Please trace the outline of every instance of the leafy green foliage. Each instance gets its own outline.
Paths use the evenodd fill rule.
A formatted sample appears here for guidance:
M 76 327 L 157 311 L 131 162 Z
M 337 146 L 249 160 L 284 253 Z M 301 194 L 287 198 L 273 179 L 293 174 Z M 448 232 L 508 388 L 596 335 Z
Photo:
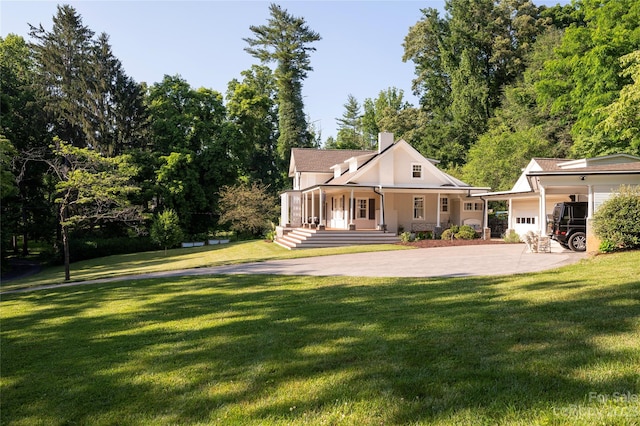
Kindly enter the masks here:
M 0 132 L 8 139 L 15 150 L 11 158 L 3 159 L 4 170 L 8 171 L 9 162 L 13 163 L 11 172 L 15 174 L 11 179 L 15 184 L 18 191 L 9 198 L 4 197 L 10 193 L 3 190 L 3 202 L 1 206 L 2 236 L 3 243 L 13 236 L 20 235 L 22 240 L 22 255 L 27 257 L 29 244 L 32 238 L 41 238 L 50 242 L 55 234 L 55 214 L 50 204 L 52 188 L 45 164 L 26 161 L 27 156 L 24 152 L 46 148 L 50 143 L 50 136 L 47 131 L 47 123 L 43 100 L 37 93 L 35 86 L 37 68 L 32 51 L 23 38 L 10 34 L 4 39 L 0 38 L 0 123 Z
M 242 138 L 239 129 L 227 119 L 222 95 L 218 91 L 202 88 L 194 90 L 181 76 L 165 76 L 163 81 L 150 87 L 148 97 L 154 153 L 157 160 L 155 195 L 159 208 L 173 208 L 180 218 L 182 228 L 189 234 L 204 232 L 215 226 L 214 207 L 217 202 L 217 192 L 221 186 L 235 182 L 238 177 L 241 160 L 248 151 L 247 144 L 253 141 L 252 136 L 260 136 L 257 132 Z
M 441 159 L 445 167 L 464 164 L 466 152 L 487 128 L 487 121 L 500 104 L 503 88 L 517 80 L 525 70 L 524 57 L 531 49 L 536 38 L 546 26 L 545 20 L 540 18 L 538 9 L 532 3 L 522 0 L 511 1 L 503 0 L 499 1 L 485 0 L 472 2 L 465 0 L 448 0 L 445 5 L 447 15 L 441 18 L 437 10 L 430 8 L 422 10 L 423 18 L 410 29 L 404 43 L 404 61 L 412 60 L 416 66 L 416 78 L 413 82 L 413 87 L 419 94 L 423 114 L 429 118 L 420 122 L 423 127 L 419 148 L 423 154 Z
M 618 192 L 600 206 L 594 216 L 594 231 L 607 245 L 606 247 L 610 249 L 614 247 L 617 249 L 633 249 L 640 248 L 640 187 L 636 186 L 622 186 Z
M 242 73 L 244 79 L 240 82 L 233 80 L 229 85 L 226 97 L 227 103 L 228 117 L 235 129 L 234 133 L 238 149 L 239 169 L 242 177 L 251 181 L 260 181 L 274 189 L 282 188 L 288 171 L 288 167 L 279 156 L 276 149 L 277 139 L 278 117 L 275 99 L 276 95 L 276 85 L 273 74 L 267 66 L 254 66 L 250 69 Z
M 150 234 L 152 241 L 164 248 L 166 255 L 167 248 L 177 245 L 182 239 L 183 235 L 180 227 L 179 218 L 175 211 L 168 209 L 155 216 L 150 230 Z
M 141 147 L 144 143 L 143 131 L 147 117 L 142 102 L 142 92 L 139 86 L 125 74 L 120 62 L 113 54 L 106 34 L 102 34 L 95 40 L 93 31 L 83 24 L 81 17 L 71 5 L 58 6 L 51 30 L 47 30 L 41 25 L 31 27 L 30 35 L 35 39 L 33 49 L 38 75 L 36 84 L 43 99 L 53 134 L 77 147 L 88 147 L 107 155 L 117 155 L 132 147 Z
M 479 237 L 477 233 L 474 228 L 468 225 L 464 225 L 460 226 L 456 225 L 452 225 L 451 227 L 443 231 L 441 235 L 441 239 L 444 240 L 462 239 L 467 240 L 474 239 Z
M 137 236 L 115 237 L 101 238 L 93 236 L 89 237 L 77 237 L 73 234 L 69 241 L 69 250 L 70 256 L 74 261 L 74 279 L 78 279 L 77 262 L 117 255 L 137 253 L 157 250 L 157 244 L 153 242 L 149 236 Z M 54 261 L 57 265 L 65 261 L 58 254 Z
M 40 158 L 35 160 L 47 162 L 58 180 L 55 185 L 56 197 L 54 201 L 57 205 L 62 234 L 65 264 L 65 280 L 70 280 L 69 264 L 71 260 L 69 250 L 69 229 L 77 229 L 84 226 L 88 227 L 111 222 L 127 223 L 132 226 L 138 226 L 142 218 L 140 207 L 132 204 L 128 196 L 138 192 L 139 188 L 131 182 L 137 170 L 130 162 L 130 156 L 105 157 L 94 151 L 87 148 L 78 148 L 56 138 L 52 147 L 53 159 Z
M 572 148 L 573 155 L 590 157 L 628 151 L 629 135 L 621 136 L 618 132 L 604 131 L 612 123 L 607 122 L 604 129 L 598 124 L 607 120 L 607 106 L 616 101 L 622 88 L 631 83 L 631 75 L 622 73 L 620 58 L 640 49 L 640 35 L 638 31 L 640 20 L 640 3 L 634 0 L 609 0 L 603 1 L 585 0 L 574 4 L 584 16 L 585 25 L 572 25 L 565 30 L 562 45 L 556 51 L 556 57 L 546 63 L 536 87 L 540 101 L 549 106 L 553 114 L 571 122 L 571 133 L 575 142 Z
M 606 118 L 598 125 L 608 139 L 618 139 L 617 145 L 618 152 L 623 152 L 634 155 L 640 155 L 640 50 L 637 50 L 620 58 L 621 65 L 625 68 L 621 76 L 632 78 L 633 82 L 623 87 L 620 91 L 618 99 L 601 110 Z
M 18 193 L 18 189 L 15 177 L 12 170 L 12 161 L 17 153 L 16 149 L 4 135 L 0 134 L 0 199 L 4 200 L 5 198 L 13 196 Z
M 403 232 L 399 235 L 401 242 L 406 243 L 410 242 L 415 241 L 415 235 L 414 235 L 410 232 L 407 231 Z
M 221 189 L 219 206 L 220 210 L 220 223 L 230 223 L 231 229 L 240 233 L 251 234 L 254 236 L 259 236 L 265 231 L 269 230 L 271 222 L 275 221 L 278 213 L 276 198 L 268 191 L 268 187 L 262 184 L 256 183 L 250 184 L 242 183 L 234 186 L 225 186 Z
M 506 243 L 518 243 L 522 242 L 520 236 L 515 230 L 511 229 L 509 231 L 504 234 L 503 239 Z

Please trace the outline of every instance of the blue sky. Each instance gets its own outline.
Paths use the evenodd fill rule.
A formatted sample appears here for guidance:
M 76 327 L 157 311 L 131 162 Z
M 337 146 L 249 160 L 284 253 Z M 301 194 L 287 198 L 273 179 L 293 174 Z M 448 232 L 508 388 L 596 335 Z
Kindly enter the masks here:
M 128 75 L 137 81 L 152 84 L 162 80 L 163 76 L 179 74 L 194 88 L 207 87 L 225 94 L 227 83 L 258 61 L 243 50 L 247 45 L 242 38 L 251 37 L 250 26 L 267 24 L 270 1 L 85 1 L 64 2 L 75 7 L 86 25 L 97 34 L 104 32 L 109 35 L 114 54 L 120 59 Z M 303 83 L 305 111 L 311 122 L 321 129 L 323 141 L 336 134 L 336 119 L 342 116 L 348 95 L 353 94 L 361 105 L 365 98 L 375 98 L 381 90 L 393 87 L 403 90 L 407 100 L 416 106 L 417 98 L 411 93 L 411 81 L 415 76 L 412 62 L 402 63 L 403 41 L 409 30 L 421 17 L 420 8 L 434 7 L 443 11 L 444 0 L 409 1 L 325 1 L 276 2 L 294 16 L 303 17 L 310 28 L 321 35 L 322 40 L 313 44 L 317 51 L 311 54 L 311 64 L 314 69 Z M 12 32 L 28 39 L 29 26 L 42 24 L 45 29 L 50 30 L 58 1 L 7 1 L 0 2 L 0 33 L 3 37 Z M 554 4 L 558 1 L 534 0 L 534 4 Z M 563 5 L 569 0 L 559 0 Z

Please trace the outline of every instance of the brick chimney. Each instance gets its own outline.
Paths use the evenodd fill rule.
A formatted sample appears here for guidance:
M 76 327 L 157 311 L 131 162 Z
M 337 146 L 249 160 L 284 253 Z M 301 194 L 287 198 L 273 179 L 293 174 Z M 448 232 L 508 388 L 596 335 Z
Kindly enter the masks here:
M 393 145 L 394 141 L 394 135 L 393 133 L 385 132 L 380 132 L 378 135 L 378 153 L 380 153 L 385 150 L 392 145 Z

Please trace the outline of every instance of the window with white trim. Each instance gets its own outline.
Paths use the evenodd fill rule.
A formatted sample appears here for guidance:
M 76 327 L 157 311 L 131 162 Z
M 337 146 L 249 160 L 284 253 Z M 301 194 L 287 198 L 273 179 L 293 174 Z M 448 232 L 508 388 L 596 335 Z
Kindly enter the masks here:
M 422 179 L 422 165 L 420 164 L 412 164 L 412 178 L 417 179 Z
M 448 206 L 449 208 L 448 202 L 448 198 L 446 197 L 444 197 L 440 199 L 441 211 L 445 213 L 448 212 Z
M 531 224 L 535 225 L 536 221 L 536 217 L 516 217 L 516 223 L 519 224 Z
M 465 202 L 464 205 L 464 211 L 481 211 L 483 210 L 483 206 L 482 203 Z
M 413 199 L 413 219 L 416 220 L 424 220 L 424 214 L 425 208 L 424 197 L 422 196 L 414 196 Z
M 357 210 L 356 217 L 359 219 L 367 219 L 368 217 L 368 200 L 366 199 L 357 199 Z

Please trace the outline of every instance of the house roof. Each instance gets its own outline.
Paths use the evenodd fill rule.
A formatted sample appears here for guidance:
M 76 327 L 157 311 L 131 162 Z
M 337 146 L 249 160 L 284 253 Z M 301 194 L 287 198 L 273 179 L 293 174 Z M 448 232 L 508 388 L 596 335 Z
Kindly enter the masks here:
M 423 161 L 425 166 L 435 178 L 437 182 L 406 186 L 407 189 L 415 189 L 419 187 L 423 189 L 440 189 L 444 188 L 455 189 L 477 189 L 435 167 L 436 160 L 423 157 L 419 152 L 404 140 L 399 140 L 391 145 L 381 152 L 360 150 L 332 150 L 298 149 L 292 150 L 292 157 L 289 176 L 293 176 L 294 170 L 300 172 L 325 173 L 333 173 L 336 167 L 340 167 L 342 173 L 336 177 L 332 176 L 322 185 L 333 186 L 360 186 L 359 178 L 378 163 L 390 150 L 403 149 L 419 161 Z M 391 186 L 401 189 L 405 186 L 395 184 Z M 356 169 L 352 167 L 355 163 Z
M 289 176 L 293 176 L 295 171 L 302 172 L 310 172 L 333 173 L 330 167 L 344 162 L 350 158 L 359 156 L 375 154 L 377 151 L 359 150 L 325 149 L 304 148 L 293 148 L 291 154 L 291 159 L 290 163 Z
M 566 159 L 558 158 L 532 158 L 540 167 L 544 171 L 553 171 L 558 170 L 558 164 L 567 161 Z
M 640 157 L 636 157 L 628 154 L 616 154 L 612 155 L 574 160 L 554 158 L 533 158 L 542 170 L 530 170 L 530 174 L 542 175 L 550 173 L 554 174 L 559 173 L 573 173 L 606 172 L 615 172 L 636 171 L 640 171 Z
M 525 194 L 534 192 L 535 182 L 532 182 L 532 178 L 537 177 L 549 176 L 596 175 L 640 174 L 640 157 L 624 154 L 615 154 L 606 156 L 579 159 L 575 160 L 571 159 L 551 158 L 533 158 L 525 169 L 511 191 L 492 192 L 481 194 L 477 194 L 477 196 L 499 196 Z
M 423 156 L 418 151 L 405 141 L 401 139 L 380 153 L 371 157 L 368 161 L 363 162 L 356 171 L 349 171 L 336 178 L 329 180 L 326 184 L 335 185 L 353 184 L 357 178 L 366 172 L 367 168 L 375 167 L 376 162 L 390 150 L 403 149 L 408 152 L 415 158 L 424 161 L 424 164 L 431 172 L 440 183 L 439 185 L 429 185 L 421 184 L 420 188 L 442 188 L 440 187 L 472 189 L 472 187 L 466 183 L 446 173 L 435 166 L 437 161 Z M 400 187 L 397 184 L 392 186 Z

